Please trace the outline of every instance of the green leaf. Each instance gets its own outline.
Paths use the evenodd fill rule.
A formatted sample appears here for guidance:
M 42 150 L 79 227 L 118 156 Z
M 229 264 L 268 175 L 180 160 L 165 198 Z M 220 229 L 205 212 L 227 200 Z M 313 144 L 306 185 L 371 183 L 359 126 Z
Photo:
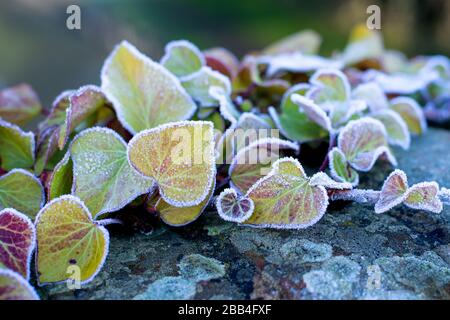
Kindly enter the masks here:
M 128 155 L 129 163 L 139 172 L 146 177 L 155 178 L 161 197 L 170 205 L 178 207 L 191 207 L 199 204 L 207 197 L 212 181 L 215 177 L 216 169 L 215 164 L 213 123 L 202 121 L 182 121 L 159 126 L 157 128 L 145 130 L 134 136 L 128 145 Z
M 72 193 L 82 200 L 90 211 L 96 218 L 102 214 L 119 210 L 140 195 L 152 191 L 154 186 L 154 179 L 144 178 L 139 174 L 128 164 L 127 155 L 127 145 L 119 135 L 114 131 L 110 129 L 96 127 L 85 130 L 78 134 L 73 141 L 70 149 L 70 153 L 73 163 L 74 182 Z
M 326 211 L 328 204 L 328 198 L 326 190 L 323 186 L 311 186 L 309 180 L 300 164 L 297 160 L 290 158 L 282 158 L 273 164 L 273 169 L 267 176 L 259 180 L 248 192 L 246 196 L 254 202 L 255 208 L 253 213 L 245 223 L 252 226 L 291 229 L 297 229 L 309 227 L 319 221 Z
M 193 99 L 198 103 L 200 107 L 210 107 L 219 105 L 218 100 L 211 96 L 209 92 L 211 87 L 219 87 L 223 90 L 224 94 L 229 96 L 231 93 L 231 85 L 230 81 L 227 77 L 216 71 L 215 71 L 208 67 L 203 67 L 198 71 L 193 73 L 183 78 L 181 83 L 182 85 Z
M 334 147 L 329 153 L 328 158 L 329 156 L 329 161 L 330 173 L 333 178 L 340 182 L 347 182 L 354 186 L 359 185 L 359 176 L 357 172 L 353 169 L 349 165 L 345 156 L 338 148 Z
M 112 102 L 118 117 L 123 126 L 133 134 L 168 122 L 189 119 L 194 113 L 197 106 L 181 85 L 178 79 L 166 69 L 141 53 L 129 43 L 124 41 L 116 47 L 104 64 L 101 75 L 102 83 L 102 89 L 108 100 Z
M 39 297 L 33 287 L 21 276 L 17 273 L 7 269 L 0 268 L 0 301 L 9 300 L 39 300 Z
M 322 41 L 320 34 L 312 30 L 303 30 L 282 39 L 272 44 L 263 50 L 263 54 L 275 55 L 283 53 L 296 52 L 301 52 L 307 54 L 316 54 L 318 51 Z
M 19 125 L 25 124 L 36 116 L 40 114 L 42 107 L 38 97 L 32 88 L 26 84 L 19 84 L 19 85 L 1 90 L 0 93 L 0 118 L 9 122 Z
M 0 119 L 0 158 L 1 168 L 7 171 L 16 168 L 30 168 L 34 165 L 35 155 L 35 138 L 33 132 L 24 132 L 17 126 Z
M 400 115 L 406 123 L 410 132 L 416 135 L 420 135 L 424 133 L 427 128 L 427 124 L 422 110 L 415 100 L 407 97 L 399 97 L 391 100 L 391 109 L 400 114 Z
M 48 200 L 52 200 L 62 195 L 70 194 L 72 190 L 73 178 L 73 165 L 72 161 L 70 157 L 70 152 L 66 152 L 65 156 L 63 158 L 56 166 L 53 171 L 49 181 L 48 188 Z
M 37 213 L 44 203 L 45 199 L 44 194 L 44 190 L 39 180 L 29 172 L 22 169 L 15 169 L 0 177 L 0 210 L 7 208 L 13 208 L 24 213 L 31 218 L 34 218 Z
M 165 48 L 165 55 L 161 58 L 160 63 L 162 65 L 176 76 L 181 78 L 185 76 L 189 75 L 200 70 L 205 64 L 205 60 L 203 55 L 199 49 L 195 45 L 188 41 L 184 40 L 180 40 L 176 41 L 172 41 L 167 44 Z
M 68 279 L 72 276 L 68 271 L 71 266 L 78 268 L 81 285 L 90 282 L 97 274 L 103 265 L 109 250 L 109 235 L 107 230 L 93 221 L 90 213 L 81 200 L 71 195 L 64 195 L 49 202 L 39 213 L 36 218 L 37 244 L 36 265 L 39 285 L 50 283 L 59 283 Z
M 401 147 L 406 150 L 408 150 L 410 145 L 411 140 L 407 125 L 400 115 L 394 111 L 388 109 L 372 114 L 371 116 L 376 119 L 382 122 L 386 129 L 389 144 L 393 145 L 397 145 Z
M 230 95 L 221 87 L 213 86 L 209 88 L 209 95 L 217 101 L 219 102 L 219 110 L 222 117 L 232 123 L 235 123 L 239 118 L 241 114 L 232 101 Z
M 385 156 L 394 166 L 397 164 L 396 160 L 388 147 L 386 130 L 383 124 L 378 120 L 370 118 L 362 118 L 362 119 L 350 121 L 342 130 L 338 138 L 338 147 L 342 152 L 350 165 L 356 170 L 366 172 L 371 170 L 377 159 L 381 156 Z
M 329 132 L 332 131 L 331 121 L 325 112 L 311 100 L 302 96 L 298 94 L 292 94 L 291 98 L 292 102 L 298 106 L 300 110 L 300 112 L 304 112 L 311 121 L 317 124 L 325 130 Z
M 242 223 L 248 219 L 252 214 L 254 210 L 254 205 L 253 201 L 249 198 L 245 197 L 240 197 L 234 189 L 229 188 L 222 191 L 218 197 L 216 201 L 216 207 L 220 217 L 227 221 Z
M 411 208 L 421 210 L 426 210 L 435 213 L 441 213 L 443 209 L 443 204 L 438 196 L 439 192 L 439 185 L 435 182 L 423 182 L 414 185 L 408 189 L 404 202 L 405 205 Z

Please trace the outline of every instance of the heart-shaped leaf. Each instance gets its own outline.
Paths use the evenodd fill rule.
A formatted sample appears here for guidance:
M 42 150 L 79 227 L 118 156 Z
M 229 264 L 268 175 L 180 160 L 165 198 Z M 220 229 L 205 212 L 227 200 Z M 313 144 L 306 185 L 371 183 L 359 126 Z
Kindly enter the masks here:
M 409 131 L 407 125 L 400 115 L 394 111 L 387 109 L 385 109 L 371 115 L 374 118 L 382 122 L 386 129 L 389 144 L 393 145 L 397 145 L 401 147 L 406 150 L 408 150 L 410 145 L 411 140 Z
M 239 66 L 239 62 L 236 56 L 226 48 L 218 47 L 208 49 L 203 52 L 206 60 L 206 64 L 214 70 L 218 71 L 232 79 L 235 77 L 238 72 Z
M 324 186 L 311 186 L 309 180 L 305 174 L 303 169 L 297 160 L 290 158 L 282 158 L 273 164 L 273 169 L 269 174 L 258 181 L 248 192 L 246 196 L 252 200 L 255 206 L 252 216 L 244 222 L 252 226 L 264 227 L 296 229 L 305 228 L 314 224 L 319 221 L 325 212 L 328 205 L 328 196 Z
M 310 185 L 313 186 L 322 186 L 326 188 L 326 189 L 339 190 L 343 190 L 352 189 L 352 184 L 348 182 L 338 182 L 330 178 L 326 173 L 322 172 L 319 172 L 315 174 L 310 178 Z
M 216 207 L 220 217 L 227 221 L 242 223 L 248 219 L 252 214 L 254 210 L 254 205 L 253 201 L 249 198 L 245 197 L 240 197 L 235 190 L 231 188 L 227 188 L 221 192 L 216 201 Z
M 360 100 L 364 100 L 367 104 L 371 112 L 378 112 L 386 109 L 389 107 L 389 103 L 385 94 L 379 85 L 375 82 L 364 83 L 359 85 L 353 90 L 352 94 L 353 98 Z
M 391 108 L 401 116 L 406 123 L 410 132 L 413 134 L 418 135 L 422 134 L 426 131 L 427 127 L 425 117 L 422 110 L 415 100 L 408 97 L 399 97 L 391 100 Z
M 408 185 L 407 178 L 406 174 L 402 171 L 397 169 L 390 174 L 385 181 L 381 190 L 379 199 L 375 205 L 375 213 L 382 213 L 388 211 L 392 208 L 400 204 L 404 201 L 406 193 L 408 189 Z
M 304 30 L 288 36 L 272 44 L 263 50 L 263 54 L 274 55 L 285 53 L 296 52 L 301 52 L 307 54 L 316 54 L 319 48 L 322 41 L 320 34 L 312 30 Z
M 213 179 L 213 182 L 210 188 L 208 196 L 199 204 L 191 207 L 176 207 L 171 205 L 164 201 L 164 199 L 160 198 L 158 200 L 155 207 L 159 214 L 162 221 L 169 225 L 174 226 L 183 226 L 188 224 L 196 220 L 201 214 L 208 205 L 211 199 L 215 189 L 215 179 Z
M 29 218 L 23 214 L 11 208 L 0 211 L 0 266 L 3 266 L 20 274 L 28 281 L 30 274 L 30 267 L 31 257 L 35 247 L 35 227 Z
M 145 176 L 155 179 L 161 196 L 167 203 L 177 207 L 188 207 L 197 205 L 207 197 L 212 181 L 215 177 L 214 135 L 212 122 L 198 121 L 184 121 L 164 125 L 143 131 L 136 135 L 128 144 L 128 155 L 129 163 L 139 172 Z
M 423 182 L 414 185 L 409 188 L 406 195 L 404 202 L 405 205 L 411 208 L 421 210 L 425 210 L 436 213 L 440 213 L 443 209 L 443 205 L 441 201 L 438 196 L 439 192 L 439 185 L 435 182 Z
M 176 41 L 172 41 L 167 44 L 165 48 L 165 55 L 161 58 L 160 63 L 167 69 L 175 75 L 181 78 L 185 76 L 189 75 L 200 70 L 201 67 L 205 65 L 205 60 L 203 55 L 199 49 L 195 45 L 188 41 L 184 40 L 178 40 Z
M 109 235 L 106 229 L 93 221 L 89 211 L 79 198 L 69 195 L 65 195 L 51 201 L 41 210 L 36 218 L 37 244 L 36 265 L 39 284 L 56 283 L 69 279 L 68 267 L 74 266 L 79 268 L 81 285 L 91 281 L 100 270 L 106 258 L 109 247 Z
M 141 53 L 129 43 L 124 41 L 116 47 L 104 64 L 101 75 L 102 83 L 102 89 L 108 100 L 112 102 L 118 117 L 123 126 L 133 134 L 168 122 L 188 119 L 195 113 L 196 105 L 181 85 L 178 79 L 166 69 Z
M 280 158 L 280 153 L 289 150 L 296 152 L 298 152 L 299 148 L 298 144 L 289 141 L 276 138 L 267 138 L 263 139 L 260 139 L 250 144 L 246 147 L 240 150 L 233 159 L 229 168 L 230 186 L 240 193 L 244 193 L 261 178 L 269 173 L 272 164 Z
M 54 199 L 62 195 L 70 194 L 72 190 L 73 180 L 73 163 L 70 157 L 70 152 L 67 152 L 63 158 L 56 166 L 53 171 L 48 184 L 48 200 Z
M 338 138 L 338 147 L 342 152 L 351 166 L 356 170 L 365 172 L 370 171 L 376 161 L 381 155 L 385 155 L 390 162 L 395 166 L 397 164 L 396 160 L 389 150 L 387 143 L 387 135 L 385 127 L 380 121 L 370 118 L 362 118 L 362 119 L 350 121 L 342 130 Z
M 341 71 L 333 69 L 323 69 L 319 70 L 311 76 L 310 81 L 313 87 L 308 92 L 307 96 L 326 110 L 331 110 L 334 108 L 333 104 L 337 102 L 347 102 L 350 98 L 351 89 L 350 84 L 346 76 Z
M 143 177 L 134 170 L 129 164 L 127 158 L 127 144 L 116 132 L 110 129 L 96 127 L 85 130 L 78 134 L 73 141 L 70 150 L 71 157 L 73 162 L 74 183 L 72 193 L 81 199 L 96 218 L 102 214 L 119 210 L 140 195 L 145 193 L 149 193 L 153 189 L 154 183 L 153 179 Z
M 332 131 L 331 121 L 325 112 L 311 100 L 302 96 L 298 94 L 293 94 L 291 97 L 292 102 L 300 107 L 300 112 L 304 112 L 310 120 L 317 124 L 325 130 L 329 132 Z
M 182 85 L 193 99 L 198 103 L 200 107 L 210 107 L 219 105 L 218 100 L 211 96 L 209 92 L 211 87 L 217 87 L 222 88 L 225 95 L 231 95 L 231 85 L 230 81 L 227 77 L 216 71 L 215 71 L 208 67 L 203 67 L 198 71 L 193 73 L 183 78 L 181 83 Z
M 316 123 L 310 120 L 306 113 L 299 109 L 298 105 L 292 102 L 291 98 L 293 94 L 299 94 L 304 95 L 309 88 L 309 85 L 302 83 L 291 87 L 284 95 L 280 107 L 281 114 L 279 115 L 275 109 L 271 107 L 269 108 L 269 112 L 277 127 L 284 136 L 291 140 L 301 142 L 307 142 L 320 139 L 327 136 L 328 132 L 322 128 Z
M 329 160 L 330 173 L 333 178 L 340 182 L 347 182 L 354 186 L 359 185 L 359 176 L 357 172 L 349 165 L 345 156 L 342 151 L 335 147 L 330 151 L 328 156 Z
M 0 118 L 6 121 L 19 125 L 23 125 L 40 113 L 42 108 L 41 104 L 37 95 L 29 85 L 25 84 L 19 84 L 19 85 L 1 90 L 0 93 Z
M 17 168 L 30 168 L 34 165 L 35 157 L 35 138 L 33 132 L 24 132 L 17 126 L 0 119 L 0 158 L 1 168 L 8 171 Z
M 7 208 L 13 208 L 24 213 L 31 218 L 34 218 L 45 201 L 44 190 L 39 180 L 30 173 L 22 169 L 15 169 L 0 177 L 0 210 Z
M 39 300 L 39 297 L 33 287 L 22 277 L 17 273 L 7 269 L 0 268 L 0 301 L 7 300 Z

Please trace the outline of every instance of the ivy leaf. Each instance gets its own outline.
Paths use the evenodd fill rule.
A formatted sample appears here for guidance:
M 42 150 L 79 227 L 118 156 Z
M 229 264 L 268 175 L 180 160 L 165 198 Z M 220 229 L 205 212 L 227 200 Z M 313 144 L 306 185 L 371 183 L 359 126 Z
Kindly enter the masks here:
M 127 130 L 134 134 L 142 130 L 152 128 L 168 122 L 189 119 L 194 113 L 197 106 L 181 85 L 178 79 L 166 69 L 141 53 L 125 40 L 115 48 L 104 64 L 101 75 L 102 89 L 108 99 L 112 102 L 121 123 Z
M 425 117 L 422 110 L 415 100 L 408 97 L 399 97 L 391 100 L 391 109 L 398 113 L 403 119 L 406 123 L 410 132 L 416 135 L 421 135 L 426 131 L 427 127 Z
M 212 181 L 215 177 L 214 135 L 212 122 L 198 121 L 184 121 L 162 125 L 156 128 L 145 130 L 134 136 L 128 145 L 128 155 L 129 163 L 139 172 L 146 177 L 150 177 L 156 180 L 161 197 L 169 204 L 178 207 L 188 207 L 197 205 L 206 198 Z
M 272 44 L 263 50 L 263 54 L 272 55 L 276 55 L 284 53 L 297 52 L 301 52 L 307 54 L 316 54 L 318 51 L 322 41 L 321 35 L 312 30 L 303 30 L 282 39 Z
M 39 297 L 33 287 L 21 276 L 17 273 L 7 269 L 0 268 L 0 301 L 5 300 L 39 300 Z
M 219 214 L 222 219 L 233 222 L 242 223 L 248 219 L 252 214 L 254 210 L 254 205 L 253 201 L 249 198 L 245 197 L 239 197 L 235 189 L 227 188 L 221 192 L 216 201 L 216 207 Z
M 331 122 L 329 118 L 325 112 L 311 100 L 302 96 L 298 94 L 293 94 L 291 97 L 292 102 L 299 106 L 300 110 L 304 112 L 310 120 L 317 124 L 328 132 L 332 131 Z
M 409 150 L 411 140 L 409 131 L 407 125 L 400 115 L 394 111 L 387 109 L 373 114 L 371 116 L 376 119 L 382 122 L 386 129 L 388 139 L 388 143 L 392 145 L 397 145 L 401 147 L 405 150 Z
M 83 285 L 92 280 L 100 270 L 107 256 L 109 245 L 109 234 L 105 228 L 95 223 L 92 219 L 91 214 L 82 201 L 76 197 L 69 195 L 65 195 L 51 201 L 41 210 L 36 218 L 37 242 L 36 266 L 39 285 L 66 281 L 69 277 L 67 271 L 69 266 L 73 265 L 80 268 L 80 280 Z
M 48 188 L 48 200 L 54 199 L 62 195 L 71 194 L 72 187 L 73 183 L 73 163 L 70 157 L 70 152 L 66 152 L 65 156 L 63 158 L 56 166 L 53 171 L 49 181 Z
M 165 55 L 161 58 L 160 63 L 162 65 L 172 73 L 180 78 L 191 74 L 200 70 L 205 64 L 205 60 L 203 55 L 199 49 L 195 45 L 188 41 L 184 40 L 180 40 L 176 41 L 172 41 L 167 44 L 165 48 Z
M 389 108 L 389 102 L 385 94 L 379 85 L 375 82 L 370 82 L 361 84 L 354 89 L 352 93 L 353 98 L 360 100 L 364 100 L 367 104 L 371 112 L 375 113 Z
M 206 62 L 206 64 L 214 70 L 218 71 L 232 79 L 237 75 L 239 67 L 239 61 L 235 55 L 227 49 L 220 47 L 214 47 L 216 48 L 211 48 L 203 52 Z
M 359 176 L 357 172 L 353 169 L 349 165 L 345 156 L 338 148 L 334 147 L 329 153 L 328 158 L 329 156 L 329 164 L 331 176 L 335 179 L 340 182 L 347 182 L 354 186 L 359 185 Z
M 215 188 L 215 180 L 214 178 L 212 184 L 209 190 L 208 196 L 199 204 L 191 207 L 176 207 L 169 204 L 160 197 L 157 202 L 155 207 L 159 214 L 162 221 L 167 224 L 173 226 L 183 226 L 188 224 L 194 221 L 198 218 L 208 205 L 213 195 Z
M 30 274 L 30 266 L 31 258 L 35 245 L 35 229 L 33 224 L 28 217 L 12 208 L 8 208 L 0 211 L 0 266 L 3 265 L 3 266 L 20 274 L 28 281 Z
M 273 138 L 260 139 L 251 143 L 246 147 L 240 150 L 233 159 L 230 165 L 228 173 L 230 177 L 230 186 L 237 191 L 241 193 L 244 193 L 262 177 L 266 175 L 270 170 L 272 164 L 280 158 L 280 153 L 284 150 L 292 150 L 298 153 L 299 149 L 298 144 L 289 141 Z
M 315 174 L 310 178 L 310 185 L 313 186 L 322 186 L 326 188 L 326 189 L 339 190 L 345 190 L 352 189 L 352 184 L 348 182 L 338 182 L 330 178 L 326 173 L 322 172 L 319 172 Z
M 423 182 L 414 185 L 408 189 L 404 202 L 405 205 L 409 207 L 414 209 L 425 210 L 435 213 L 440 213 L 443 209 L 443 205 L 441 201 L 438 196 L 439 192 L 439 185 L 435 182 Z
M 70 148 L 70 152 L 73 163 L 74 180 L 72 193 L 81 199 L 90 211 L 96 218 L 105 213 L 112 212 L 120 209 L 140 195 L 145 193 L 149 193 L 153 189 L 154 183 L 153 179 L 145 178 L 136 172 L 129 164 L 127 158 L 127 143 L 112 129 L 95 127 L 83 131 L 75 137 Z
M 397 169 L 390 174 L 385 181 L 381 190 L 379 199 L 375 205 L 375 213 L 382 213 L 388 211 L 394 207 L 400 204 L 404 201 L 406 193 L 408 189 L 408 185 L 407 178 L 406 174 L 401 170 Z
M 377 159 L 381 156 L 386 156 L 389 162 L 394 166 L 397 164 L 396 160 L 390 151 L 387 144 L 387 134 L 384 125 L 378 120 L 370 118 L 362 118 L 362 119 L 350 121 L 342 130 L 338 138 L 338 147 L 342 152 L 351 166 L 356 170 L 366 172 L 371 170 Z
M 183 78 L 181 83 L 182 85 L 194 100 L 198 103 L 200 107 L 210 107 L 218 105 L 218 100 L 214 98 L 210 95 L 209 90 L 212 87 L 219 87 L 223 90 L 224 94 L 229 96 L 231 93 L 231 85 L 230 81 L 227 77 L 216 71 L 215 71 L 208 67 L 203 67 L 198 71 L 193 73 Z
M 279 115 L 276 110 L 272 107 L 268 109 L 271 116 L 277 127 L 284 136 L 288 139 L 302 143 L 320 139 L 327 136 L 328 132 L 322 128 L 317 124 L 310 120 L 305 112 L 302 112 L 296 104 L 292 102 L 291 98 L 293 94 L 299 94 L 304 95 L 309 88 L 309 85 L 303 83 L 294 86 L 287 91 L 283 97 L 280 107 L 281 114 Z
M 38 97 L 34 90 L 27 84 L 19 84 L 19 85 L 1 90 L 0 93 L 0 118 L 9 122 L 19 125 L 23 125 L 36 116 L 40 114 L 42 107 Z
M 17 126 L 0 119 L 0 158 L 1 168 L 7 171 L 16 168 L 30 168 L 34 165 L 35 157 L 35 138 L 33 132 L 24 132 Z
M 44 194 L 44 190 L 39 180 L 29 172 L 22 169 L 15 169 L 0 177 L 0 209 L 13 208 L 24 213 L 31 218 L 34 218 L 37 213 L 44 203 L 45 199 Z
M 292 158 L 282 158 L 273 164 L 272 170 L 269 174 L 258 181 L 248 192 L 246 196 L 254 202 L 255 207 L 254 212 L 251 216 L 245 223 L 251 226 L 264 227 L 294 229 L 305 228 L 314 224 L 319 221 L 325 212 L 328 205 L 328 196 L 324 186 L 311 186 L 308 178 L 299 162 Z

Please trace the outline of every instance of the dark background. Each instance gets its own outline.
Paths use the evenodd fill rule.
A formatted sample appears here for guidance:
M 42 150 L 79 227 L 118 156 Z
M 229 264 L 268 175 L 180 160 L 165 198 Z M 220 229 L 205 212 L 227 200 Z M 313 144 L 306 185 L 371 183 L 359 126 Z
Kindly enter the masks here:
M 191 0 L 100 0 L 88 1 L 66 0 L 24 0 L 4 1 L 0 3 L 0 87 L 9 86 L 21 82 L 27 82 L 34 86 L 40 95 L 44 104 L 48 106 L 56 95 L 66 89 L 73 89 L 88 83 L 98 84 L 100 71 L 103 61 L 114 45 L 123 39 L 127 39 L 155 60 L 159 60 L 166 42 L 184 38 L 190 40 L 203 49 L 214 46 L 225 46 L 241 57 L 247 51 L 260 49 L 271 42 L 289 34 L 307 28 L 317 30 L 323 37 L 321 53 L 326 55 L 345 46 L 349 32 L 354 25 L 367 20 L 366 7 L 372 3 L 381 6 L 382 29 L 387 47 L 401 50 L 410 56 L 421 54 L 441 54 L 450 55 L 450 1 L 444 0 L 354 0 L 334 1 L 316 0 L 312 1 L 276 0 L 231 0 L 213 1 Z M 81 30 L 67 30 L 66 25 L 66 7 L 74 3 L 81 7 Z

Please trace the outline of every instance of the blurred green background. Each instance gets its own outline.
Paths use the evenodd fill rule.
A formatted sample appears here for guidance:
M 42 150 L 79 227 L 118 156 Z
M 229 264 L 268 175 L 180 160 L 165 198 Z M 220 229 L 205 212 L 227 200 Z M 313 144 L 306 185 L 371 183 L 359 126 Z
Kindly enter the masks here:
M 371 3 L 381 6 L 382 29 L 387 47 L 401 50 L 410 56 L 421 54 L 441 54 L 450 55 L 450 1 L 446 0 L 346 0 L 342 1 L 244 0 L 211 1 L 193 0 L 101 0 L 87 1 L 65 0 L 15 0 L 0 2 L 0 87 L 9 86 L 21 82 L 28 82 L 37 90 L 44 104 L 48 106 L 56 95 L 66 89 L 73 89 L 88 83 L 98 84 L 100 71 L 103 61 L 115 44 L 125 38 L 156 60 L 160 59 L 166 41 L 184 38 L 190 40 L 203 49 L 215 46 L 225 46 L 241 57 L 247 51 L 260 49 L 273 41 L 297 31 L 308 28 L 318 31 L 323 37 L 321 54 L 329 54 L 344 47 L 351 27 L 367 19 L 366 9 Z M 66 25 L 66 7 L 74 3 L 81 7 L 81 30 L 67 30 Z

